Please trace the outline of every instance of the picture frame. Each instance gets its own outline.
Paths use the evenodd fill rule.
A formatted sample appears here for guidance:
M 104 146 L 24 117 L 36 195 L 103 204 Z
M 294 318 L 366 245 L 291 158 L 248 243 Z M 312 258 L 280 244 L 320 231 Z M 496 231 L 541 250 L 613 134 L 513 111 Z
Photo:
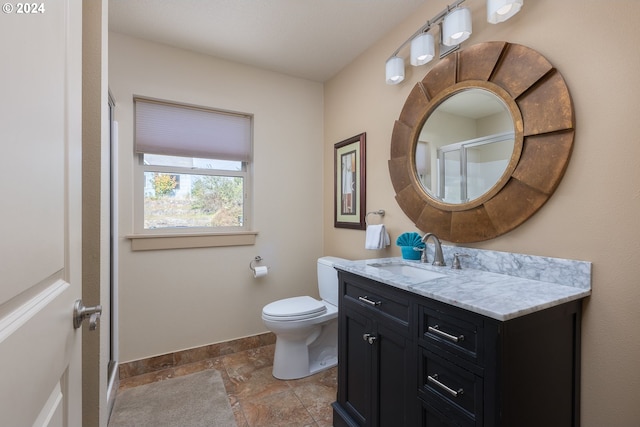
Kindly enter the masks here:
M 365 230 L 366 190 L 366 132 L 357 135 L 342 141 L 334 145 L 334 227 Z

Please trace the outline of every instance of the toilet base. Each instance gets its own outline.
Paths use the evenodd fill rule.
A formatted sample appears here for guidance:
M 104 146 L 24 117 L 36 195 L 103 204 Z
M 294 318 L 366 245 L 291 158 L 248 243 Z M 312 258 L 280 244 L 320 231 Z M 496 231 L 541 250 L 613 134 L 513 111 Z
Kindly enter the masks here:
M 323 371 L 331 368 L 337 365 L 337 356 L 332 356 L 325 359 L 314 362 L 310 367 L 310 371 L 309 376 Z
M 311 343 L 308 343 L 309 339 L 291 339 L 291 337 L 281 336 L 277 336 L 272 374 L 276 378 L 283 380 L 287 380 L 303 378 L 333 367 L 337 365 L 337 320 L 336 319 L 323 326 L 321 331 Z

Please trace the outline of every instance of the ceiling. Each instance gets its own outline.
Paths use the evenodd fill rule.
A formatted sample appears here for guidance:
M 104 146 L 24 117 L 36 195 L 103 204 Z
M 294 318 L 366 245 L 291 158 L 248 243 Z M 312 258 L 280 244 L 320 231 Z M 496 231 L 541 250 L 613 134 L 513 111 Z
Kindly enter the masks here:
M 289 75 L 320 82 L 328 80 L 387 33 L 406 19 L 428 0 L 109 0 L 109 29 L 113 31 Z

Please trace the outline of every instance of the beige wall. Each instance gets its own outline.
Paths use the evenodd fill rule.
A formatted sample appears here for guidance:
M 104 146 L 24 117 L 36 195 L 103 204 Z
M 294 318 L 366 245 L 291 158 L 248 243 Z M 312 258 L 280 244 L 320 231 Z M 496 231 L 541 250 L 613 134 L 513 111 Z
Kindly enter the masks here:
M 246 67 L 190 52 L 111 33 L 109 41 L 109 84 L 116 101 L 116 118 L 119 123 L 119 179 L 120 205 L 118 216 L 120 231 L 119 311 L 120 363 L 265 332 L 261 319 L 261 309 L 268 302 L 295 295 L 317 295 L 315 275 L 316 259 L 322 255 L 322 152 L 323 88 L 321 84 Z M 259 233 L 254 246 L 132 252 L 126 236 L 132 233 L 133 215 L 133 111 L 132 98 L 134 94 L 180 102 L 254 114 L 254 227 Z M 249 262 L 258 254 L 271 269 L 268 276 L 255 280 L 249 269 Z
M 514 231 L 490 241 L 473 245 L 480 248 L 593 261 L 593 294 L 584 304 L 582 344 L 582 427 L 614 426 L 629 427 L 640 425 L 640 408 L 638 397 L 640 386 L 640 339 L 636 329 L 640 323 L 640 224 L 640 178 L 638 133 L 640 56 L 637 52 L 640 32 L 635 20 L 640 14 L 640 2 L 629 0 L 602 2 L 591 0 L 527 0 L 521 13 L 505 23 L 494 26 L 485 22 L 484 2 L 468 1 L 474 15 L 474 33 L 464 46 L 485 41 L 500 40 L 523 44 L 540 52 L 562 73 L 570 89 L 574 103 L 577 129 L 573 155 L 565 176 L 556 192 L 536 215 Z M 380 252 L 364 251 L 364 232 L 332 228 L 333 144 L 361 132 L 367 131 L 367 210 L 386 209 L 384 220 L 393 240 L 402 232 L 416 230 L 396 204 L 388 173 L 389 143 L 394 123 L 410 90 L 430 70 L 431 64 L 416 68 L 408 66 L 406 81 L 396 87 L 384 84 L 384 64 L 389 55 L 421 25 L 447 5 L 444 0 L 429 1 L 418 13 L 360 57 L 325 85 L 324 174 L 324 249 L 326 253 L 358 259 L 400 254 L 395 246 Z

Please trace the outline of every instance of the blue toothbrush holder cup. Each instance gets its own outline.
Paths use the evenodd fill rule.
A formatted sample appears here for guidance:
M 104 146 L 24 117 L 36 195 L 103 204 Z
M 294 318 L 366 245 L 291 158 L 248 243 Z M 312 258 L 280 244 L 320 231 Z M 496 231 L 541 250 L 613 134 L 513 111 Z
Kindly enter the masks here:
M 421 257 L 421 251 L 417 250 L 416 249 L 415 251 L 413 246 L 401 246 L 401 250 L 402 256 L 403 259 L 414 260 L 419 260 Z

